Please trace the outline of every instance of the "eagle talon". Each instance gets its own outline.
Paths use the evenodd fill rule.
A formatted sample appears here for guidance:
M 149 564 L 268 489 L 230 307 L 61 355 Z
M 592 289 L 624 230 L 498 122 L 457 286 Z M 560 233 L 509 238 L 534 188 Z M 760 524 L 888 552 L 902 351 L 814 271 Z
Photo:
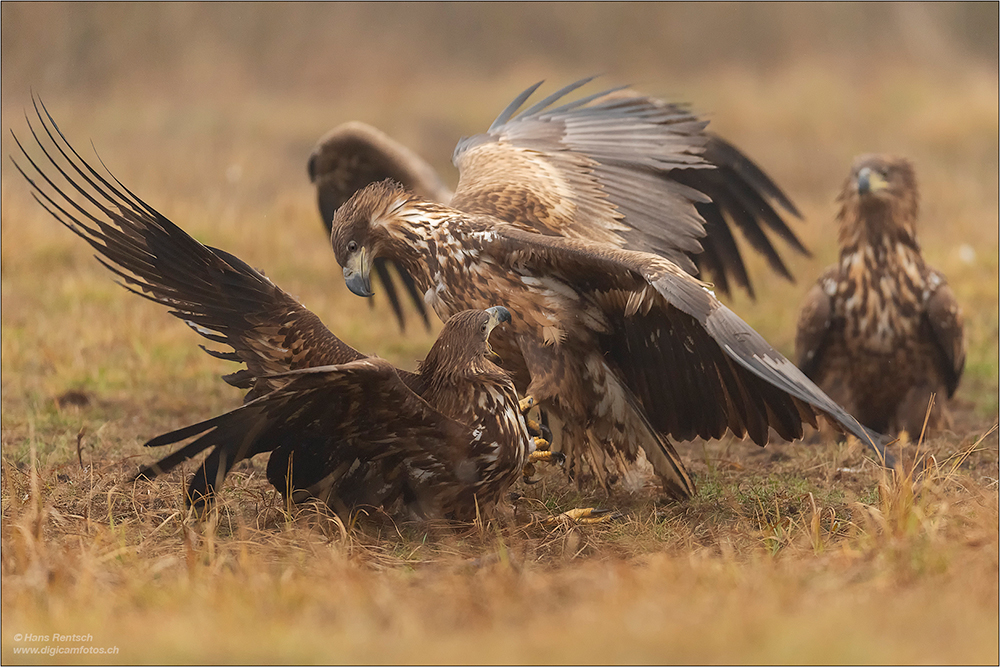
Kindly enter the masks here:
M 564 454 L 561 452 L 552 451 L 548 449 L 548 443 L 545 443 L 547 447 L 537 449 L 529 455 L 529 462 L 531 463 L 544 462 L 561 464 L 565 463 L 566 458 Z M 536 440 L 536 447 L 537 445 L 537 438 Z
M 548 441 L 551 441 L 551 431 L 543 424 L 531 419 L 524 419 L 530 435 L 541 438 Z
M 597 508 L 575 508 L 553 517 L 549 517 L 543 521 L 543 525 L 549 526 L 564 525 L 587 525 L 601 523 L 606 523 L 623 518 L 624 514 L 616 510 L 612 510 Z

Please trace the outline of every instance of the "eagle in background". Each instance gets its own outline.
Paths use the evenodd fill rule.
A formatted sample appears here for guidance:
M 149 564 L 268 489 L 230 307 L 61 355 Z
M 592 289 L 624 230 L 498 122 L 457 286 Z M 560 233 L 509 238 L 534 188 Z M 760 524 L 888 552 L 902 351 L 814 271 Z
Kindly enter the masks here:
M 857 157 L 838 199 L 839 262 L 828 268 L 808 294 L 800 314 L 796 342 L 797 363 L 802 370 L 869 427 L 877 431 L 895 433 L 904 430 L 915 436 L 922 433 L 931 395 L 937 394 L 928 424 L 929 429 L 948 427 L 949 419 L 943 396 L 953 397 L 966 362 L 962 312 L 943 275 L 924 262 L 916 234 L 919 198 L 913 165 L 903 157 L 872 154 Z
M 618 247 L 661 254 L 696 276 L 703 269 L 721 294 L 729 294 L 731 281 L 755 295 L 731 227 L 739 228 L 747 241 L 782 276 L 793 279 L 766 232 L 770 229 L 799 252 L 809 254 L 777 210 L 801 217 L 795 206 L 765 172 L 729 142 L 704 130 L 707 124 L 682 104 L 667 103 L 624 88 L 601 92 L 556 109 L 548 107 L 592 80 L 593 76 L 567 86 L 525 111 L 512 123 L 513 115 L 541 84 L 534 85 L 515 99 L 484 135 L 461 141 L 452 157 L 461 174 L 454 194 L 420 156 L 371 126 L 354 121 L 336 127 L 320 140 L 308 160 L 309 177 L 317 189 L 321 216 L 329 232 L 334 212 L 354 193 L 369 184 L 389 177 L 421 197 L 470 213 L 483 213 L 507 222 L 528 225 L 540 233 L 608 243 Z M 374 267 L 401 327 L 404 323 L 403 310 L 385 257 L 376 259 Z M 425 304 L 410 275 L 400 270 L 400 279 L 426 324 Z M 631 114 L 613 112 L 618 108 L 632 107 Z
M 262 274 L 231 254 L 200 244 L 110 176 L 110 181 L 89 166 L 65 139 L 46 110 L 35 108 L 51 147 L 28 125 L 46 160 L 41 168 L 17 141 L 32 174 L 15 165 L 34 189 L 33 196 L 48 212 L 97 250 L 100 263 L 123 279 L 125 289 L 171 308 L 170 312 L 207 339 L 228 346 L 232 351 L 205 351 L 215 357 L 246 364 L 246 368 L 223 377 L 230 385 L 249 390 L 241 407 L 211 419 L 154 438 L 145 445 L 155 447 L 196 439 L 138 473 L 137 477 L 156 477 L 204 450 L 211 450 L 187 486 L 187 501 L 203 508 L 236 462 L 270 451 L 266 477 L 284 496 L 290 489 L 293 501 L 315 496 L 340 514 L 364 504 L 392 510 L 404 507 L 419 517 L 470 520 L 495 505 L 521 473 L 534 448 L 510 377 L 493 362 L 488 338 L 495 327 L 512 319 L 503 306 L 459 312 L 449 319 L 416 374 L 398 369 L 383 360 L 363 355 L 336 337 L 318 318 Z

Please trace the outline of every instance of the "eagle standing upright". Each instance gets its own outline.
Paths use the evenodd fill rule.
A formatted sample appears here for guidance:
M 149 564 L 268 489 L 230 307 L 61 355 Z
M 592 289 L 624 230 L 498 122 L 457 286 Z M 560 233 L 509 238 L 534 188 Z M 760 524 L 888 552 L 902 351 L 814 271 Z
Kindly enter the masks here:
M 195 506 L 205 506 L 236 462 L 269 452 L 267 479 L 282 493 L 298 500 L 314 496 L 345 516 L 360 505 L 407 510 L 418 517 L 469 520 L 493 508 L 521 473 L 534 445 L 522 416 L 515 388 L 508 375 L 490 360 L 495 357 L 488 340 L 495 327 L 513 319 L 503 306 L 459 312 L 449 319 L 416 374 L 392 367 L 389 362 L 362 354 L 331 333 L 314 314 L 256 270 L 228 252 L 202 245 L 110 176 L 106 179 L 79 156 L 44 109 L 35 107 L 45 133 L 31 131 L 44 157 L 36 162 L 18 142 L 31 175 L 14 163 L 34 189 L 33 195 L 46 210 L 98 252 L 98 261 L 122 279 L 126 289 L 163 305 L 206 339 L 230 347 L 232 351 L 205 351 L 218 358 L 246 364 L 246 368 L 223 377 L 231 385 L 248 390 L 241 408 L 155 438 L 145 444 L 156 447 L 195 439 L 137 474 L 154 478 L 205 450 L 209 452 L 189 482 L 186 498 Z
M 919 199 L 913 164 L 901 157 L 871 154 L 857 157 L 838 199 L 841 205 L 838 215 L 840 253 L 838 263 L 828 268 L 808 294 L 801 311 L 796 340 L 797 361 L 801 369 L 870 428 L 882 432 L 908 431 L 913 436 L 921 434 L 931 394 L 937 395 L 928 425 L 931 429 L 947 426 L 949 418 L 943 399 L 954 395 L 964 366 L 965 345 L 961 310 L 943 275 L 924 262 L 916 234 Z

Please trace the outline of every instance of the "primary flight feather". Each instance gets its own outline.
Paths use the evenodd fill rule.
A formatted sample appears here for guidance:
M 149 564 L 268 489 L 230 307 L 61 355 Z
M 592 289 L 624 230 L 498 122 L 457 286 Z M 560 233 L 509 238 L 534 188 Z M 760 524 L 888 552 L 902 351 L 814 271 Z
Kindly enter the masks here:
M 792 278 L 765 230 L 775 233 L 802 254 L 807 252 L 778 210 L 799 216 L 795 206 L 767 174 L 732 144 L 704 129 L 707 123 L 683 105 L 667 103 L 623 87 L 567 102 L 567 96 L 593 79 L 588 78 L 569 85 L 520 112 L 540 83 L 524 91 L 500 115 L 486 133 L 459 141 L 452 158 L 461 175 L 454 194 L 421 157 L 373 127 L 354 121 L 336 127 L 319 141 L 308 160 L 309 176 L 316 186 L 323 220 L 329 230 L 336 209 L 367 184 L 391 177 L 415 194 L 469 213 L 483 213 L 508 222 L 528 225 L 540 233 L 603 242 L 623 248 L 653 252 L 669 259 L 691 274 L 704 269 L 719 292 L 728 293 L 731 281 L 753 295 L 752 286 L 732 228 L 739 228 L 747 242 L 781 275 Z M 403 310 L 385 257 L 373 264 L 398 319 L 403 324 Z M 426 321 L 426 311 L 410 275 L 400 270 L 403 286 Z
M 67 142 L 46 110 L 35 104 L 43 132 L 30 128 L 43 156 L 37 161 L 19 144 L 27 167 L 14 163 L 33 187 L 36 200 L 64 225 L 98 251 L 98 260 L 123 280 L 127 289 L 161 304 L 207 339 L 228 346 L 230 351 L 205 350 L 217 357 L 247 365 L 224 379 L 248 391 L 243 406 L 222 415 L 151 439 L 146 445 L 155 447 L 196 439 L 139 472 L 138 477 L 154 477 L 205 451 L 209 452 L 188 484 L 187 497 L 196 506 L 210 501 L 235 463 L 269 451 L 267 479 L 281 492 L 297 500 L 315 496 L 343 514 L 365 505 L 427 517 L 469 520 L 495 506 L 519 475 L 533 448 L 510 377 L 494 363 L 488 340 L 495 327 L 512 319 L 506 308 L 495 306 L 454 313 L 415 374 L 397 369 L 384 360 L 364 355 L 337 338 L 312 313 L 259 272 L 229 253 L 200 244 L 108 174 L 107 178 L 87 164 Z

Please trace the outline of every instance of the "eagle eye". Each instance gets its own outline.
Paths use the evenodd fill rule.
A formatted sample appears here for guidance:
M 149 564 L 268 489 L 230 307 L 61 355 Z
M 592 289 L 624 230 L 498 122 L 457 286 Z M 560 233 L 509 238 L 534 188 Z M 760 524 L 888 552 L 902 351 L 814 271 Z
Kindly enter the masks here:
M 348 242 L 347 247 L 347 251 L 352 253 L 358 250 L 358 245 L 356 241 L 352 240 Z
M 487 323 L 483 323 L 481 326 L 481 331 L 482 333 L 486 333 L 487 331 Z

